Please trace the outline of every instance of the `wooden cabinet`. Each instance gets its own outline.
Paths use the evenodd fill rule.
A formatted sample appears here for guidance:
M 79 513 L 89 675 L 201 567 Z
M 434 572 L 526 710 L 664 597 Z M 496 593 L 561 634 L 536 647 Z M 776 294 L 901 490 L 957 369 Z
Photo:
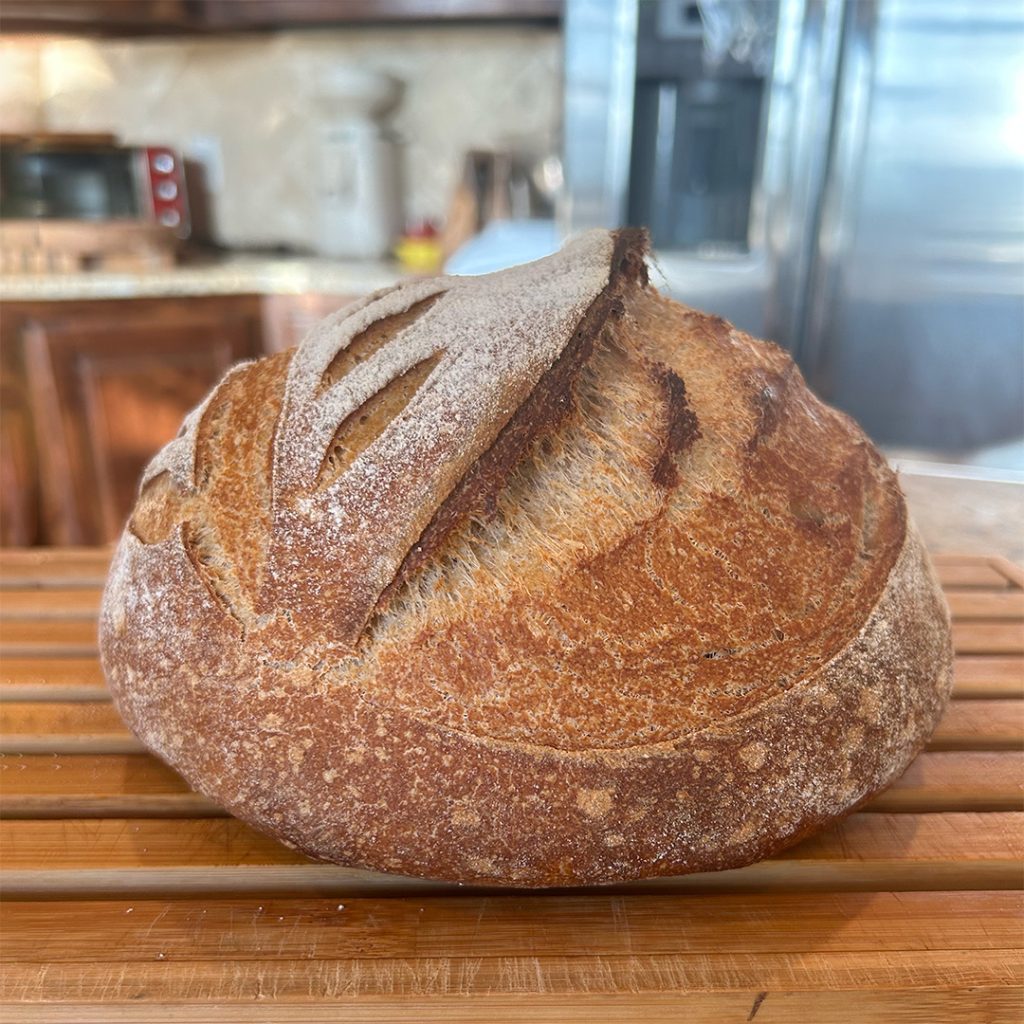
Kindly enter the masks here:
M 178 32 L 200 28 L 201 7 L 193 0 L 5 0 L 3 7 L 3 27 L 5 32 L 79 32 L 121 35 Z
M 352 302 L 356 298 L 310 292 L 292 295 L 267 295 L 263 300 L 264 334 L 266 347 L 269 352 L 278 352 L 298 345 L 316 323 Z
M 21 546 L 35 543 L 39 537 L 37 460 L 23 376 L 18 372 L 14 353 L 3 346 L 0 350 L 0 546 Z
M 2 422 L 3 475 L 14 479 L 16 496 L 3 504 L 3 544 L 94 544 L 116 540 L 132 505 L 140 473 L 153 454 L 176 434 L 187 411 L 194 407 L 233 362 L 261 354 L 263 347 L 260 296 L 5 304 L 0 313 L 6 391 L 14 405 Z M 35 480 L 26 467 L 35 464 Z
M 556 23 L 562 16 L 563 0 L 3 0 L 3 27 L 5 32 L 75 32 L 104 35 L 135 35 L 226 32 L 287 27 L 379 23 L 490 21 Z
M 563 0 L 202 0 L 200 17 L 209 29 L 268 28 L 288 26 L 421 21 L 512 20 L 556 21 L 562 14 Z

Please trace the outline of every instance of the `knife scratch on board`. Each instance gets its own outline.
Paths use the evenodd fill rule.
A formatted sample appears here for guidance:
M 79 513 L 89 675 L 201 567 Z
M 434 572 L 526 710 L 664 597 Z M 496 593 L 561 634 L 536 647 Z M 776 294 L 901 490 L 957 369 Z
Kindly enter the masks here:
M 754 1019 L 764 1001 L 768 994 L 767 990 L 758 993 L 754 1001 L 750 1012 L 747 1018 L 748 1022 Z

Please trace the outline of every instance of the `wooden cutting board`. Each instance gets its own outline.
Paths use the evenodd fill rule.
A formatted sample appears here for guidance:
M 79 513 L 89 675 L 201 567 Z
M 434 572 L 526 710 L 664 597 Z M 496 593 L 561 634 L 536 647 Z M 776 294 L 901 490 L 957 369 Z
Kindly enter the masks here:
M 928 747 L 898 782 L 863 811 L 771 860 L 739 870 L 598 889 L 532 894 L 456 887 L 314 863 L 228 817 L 146 752 L 123 726 L 111 705 L 96 657 L 95 618 L 109 553 L 94 549 L 4 552 L 0 558 L 0 853 L 5 901 L 0 907 L 3 1021 L 121 1022 L 136 1021 L 618 1021 L 642 1018 L 647 1022 L 1019 1021 L 1024 1003 L 1022 864 L 1024 842 L 1024 572 L 1001 559 L 950 555 L 936 560 L 955 620 L 955 699 Z

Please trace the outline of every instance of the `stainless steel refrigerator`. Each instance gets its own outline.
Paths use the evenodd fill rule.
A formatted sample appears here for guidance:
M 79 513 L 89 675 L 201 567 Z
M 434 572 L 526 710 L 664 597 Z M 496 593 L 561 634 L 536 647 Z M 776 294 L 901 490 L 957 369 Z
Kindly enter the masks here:
M 739 326 L 790 348 L 817 392 L 854 415 L 878 442 L 952 451 L 1024 436 L 1024 2 L 1007 0 L 567 0 L 565 22 L 565 230 L 643 222 L 652 229 L 661 286 L 684 302 L 725 315 Z

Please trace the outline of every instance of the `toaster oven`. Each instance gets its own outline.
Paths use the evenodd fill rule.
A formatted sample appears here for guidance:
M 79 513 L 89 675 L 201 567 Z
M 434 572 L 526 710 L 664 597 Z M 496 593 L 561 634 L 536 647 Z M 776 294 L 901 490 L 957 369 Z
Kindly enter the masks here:
M 168 146 L 124 146 L 108 135 L 45 135 L 0 137 L 0 218 L 10 221 L 139 221 L 162 226 L 181 238 L 187 238 L 192 228 L 181 156 Z

